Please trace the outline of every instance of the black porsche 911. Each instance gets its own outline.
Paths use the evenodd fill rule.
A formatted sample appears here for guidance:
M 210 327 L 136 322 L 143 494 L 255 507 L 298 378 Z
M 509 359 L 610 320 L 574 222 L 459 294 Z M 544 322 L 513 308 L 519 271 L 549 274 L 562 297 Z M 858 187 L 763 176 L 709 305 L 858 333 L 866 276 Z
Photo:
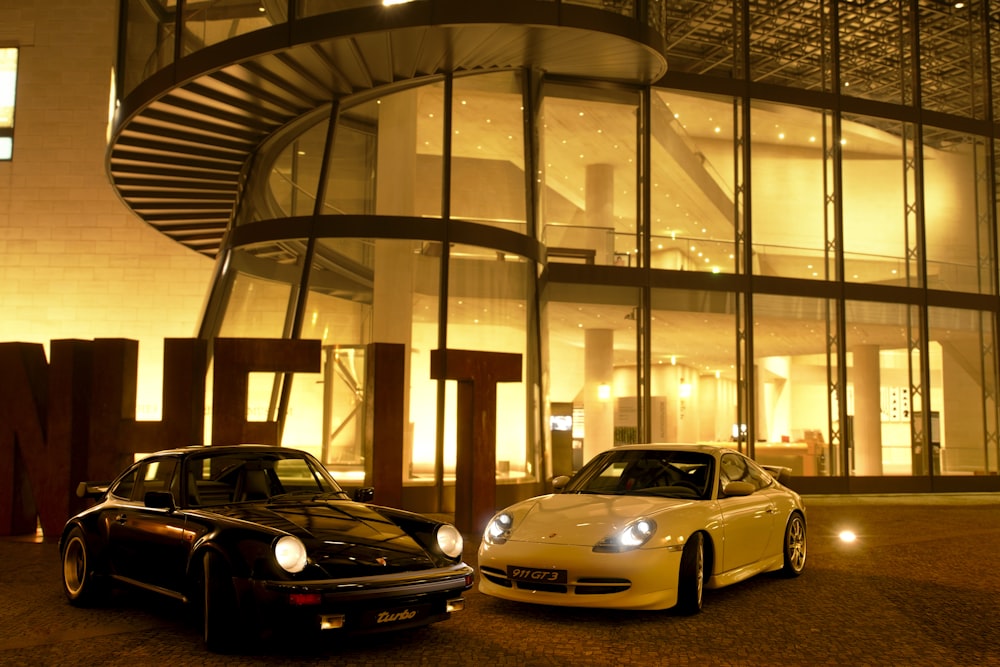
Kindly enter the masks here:
M 106 599 L 115 585 L 134 586 L 188 603 L 198 612 L 208 649 L 230 652 L 242 641 L 274 631 L 365 633 L 413 627 L 444 620 L 465 605 L 461 594 L 472 586 L 474 570 L 462 561 L 463 537 L 454 526 L 413 513 L 352 500 L 316 458 L 305 452 L 283 447 L 242 445 L 181 448 L 152 454 L 131 465 L 111 484 L 81 483 L 77 495 L 97 499 L 96 504 L 68 520 L 60 540 L 63 588 L 70 603 L 84 607 Z

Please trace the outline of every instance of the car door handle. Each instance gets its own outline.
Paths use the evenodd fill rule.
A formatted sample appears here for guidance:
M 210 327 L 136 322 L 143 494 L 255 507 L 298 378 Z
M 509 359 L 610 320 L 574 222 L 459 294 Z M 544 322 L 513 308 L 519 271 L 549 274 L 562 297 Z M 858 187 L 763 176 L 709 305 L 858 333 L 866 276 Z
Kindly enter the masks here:
M 767 513 L 771 514 L 775 514 L 778 513 L 778 509 L 776 507 L 772 506 L 767 509 Z
M 125 525 L 127 521 L 127 515 L 123 513 L 116 515 L 115 520 L 116 522 L 122 525 Z

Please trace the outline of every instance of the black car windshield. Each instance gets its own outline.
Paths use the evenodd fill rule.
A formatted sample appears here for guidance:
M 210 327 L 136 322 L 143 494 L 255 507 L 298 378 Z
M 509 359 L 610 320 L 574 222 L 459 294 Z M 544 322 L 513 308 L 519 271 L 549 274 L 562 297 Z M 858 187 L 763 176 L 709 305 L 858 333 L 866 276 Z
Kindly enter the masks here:
M 233 503 L 261 501 L 288 494 L 318 495 L 333 494 L 346 497 L 346 494 L 326 472 L 320 469 L 319 462 L 295 452 L 235 452 L 229 451 L 195 456 L 188 459 L 185 476 L 187 505 L 191 507 L 200 507 Z
M 563 493 L 582 493 L 616 495 L 640 494 L 693 499 L 709 499 L 715 458 L 705 453 L 694 451 L 650 450 L 613 450 L 595 458 L 577 473 L 564 488 Z

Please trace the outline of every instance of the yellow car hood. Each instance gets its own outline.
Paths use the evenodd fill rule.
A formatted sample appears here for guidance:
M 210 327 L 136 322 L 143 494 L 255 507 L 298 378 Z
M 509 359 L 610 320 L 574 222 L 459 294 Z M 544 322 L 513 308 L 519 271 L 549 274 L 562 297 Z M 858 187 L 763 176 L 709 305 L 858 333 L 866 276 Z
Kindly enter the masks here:
M 510 509 L 515 522 L 508 541 L 568 545 L 592 546 L 604 538 L 620 530 L 635 519 L 644 518 L 660 521 L 666 520 L 665 513 L 674 513 L 685 508 L 691 509 L 703 501 L 634 495 L 626 496 L 583 494 L 557 494 L 530 499 Z

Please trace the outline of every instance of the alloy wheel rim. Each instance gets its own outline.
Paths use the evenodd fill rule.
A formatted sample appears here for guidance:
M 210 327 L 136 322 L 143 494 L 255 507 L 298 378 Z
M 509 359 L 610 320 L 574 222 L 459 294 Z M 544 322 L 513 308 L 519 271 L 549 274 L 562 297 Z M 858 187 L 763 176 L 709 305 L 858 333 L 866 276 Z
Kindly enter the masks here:
M 64 560 L 64 577 L 67 588 L 72 594 L 76 594 L 81 590 L 86 570 L 86 557 L 85 552 L 79 540 L 75 538 L 66 546 L 66 554 Z
M 805 557 L 805 542 L 804 529 L 801 520 L 794 519 L 789 531 L 789 559 L 792 566 L 796 571 L 801 570 L 804 565 Z

